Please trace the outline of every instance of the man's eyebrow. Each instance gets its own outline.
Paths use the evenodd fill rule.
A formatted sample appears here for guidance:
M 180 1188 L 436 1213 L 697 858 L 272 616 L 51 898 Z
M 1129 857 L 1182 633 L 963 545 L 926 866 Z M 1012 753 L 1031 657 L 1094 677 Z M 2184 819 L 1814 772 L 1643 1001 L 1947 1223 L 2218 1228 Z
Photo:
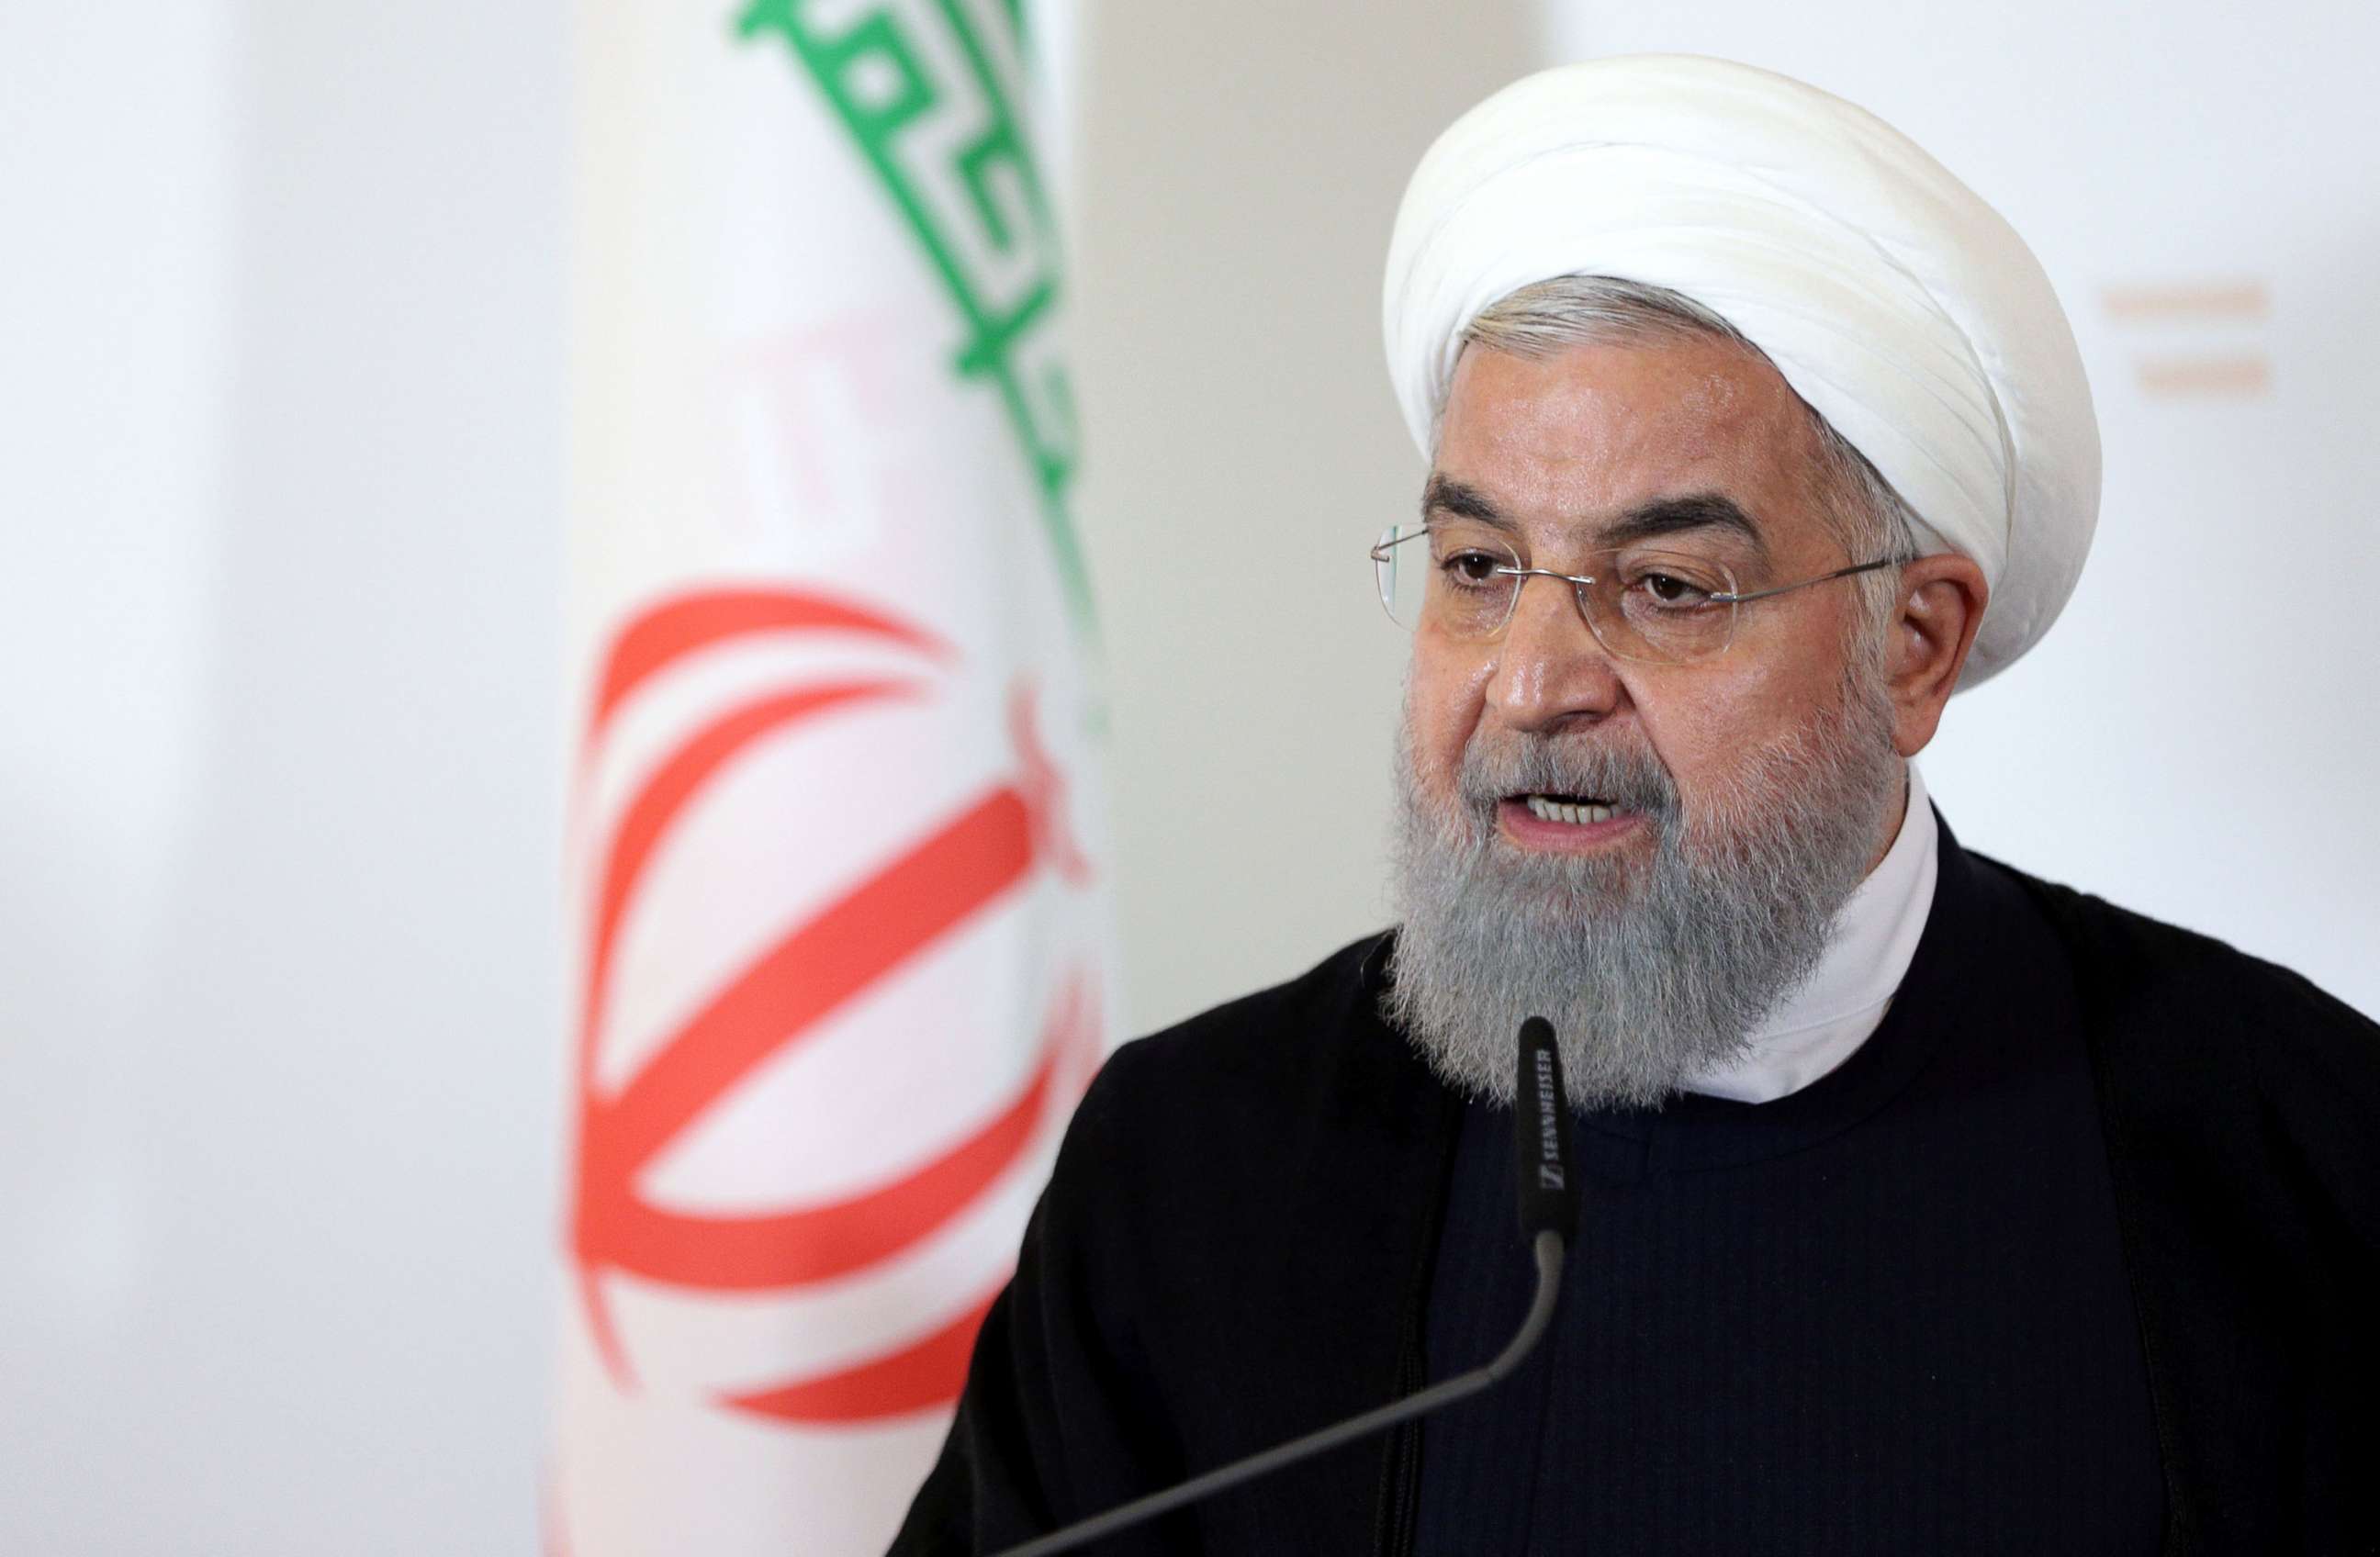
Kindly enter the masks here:
M 1517 526 L 1500 513 L 1483 492 L 1459 480 L 1433 473 L 1426 483 L 1420 509 L 1426 522 L 1432 514 L 1442 513 L 1471 520 L 1509 531 L 1516 530 Z
M 1652 501 L 1632 508 L 1600 529 L 1597 537 L 1605 545 L 1626 545 L 1702 530 L 1730 531 L 1745 540 L 1765 557 L 1767 549 L 1764 535 L 1744 510 L 1731 499 L 1718 492 L 1702 492 Z
M 1747 541 L 1763 559 L 1767 555 L 1764 535 L 1746 512 L 1730 497 L 1713 490 L 1653 501 L 1628 510 L 1595 533 L 1597 544 L 1611 546 L 1628 545 L 1705 530 L 1730 532 Z M 1460 480 L 1434 473 L 1426 483 L 1421 507 L 1425 520 L 1437 513 L 1464 518 L 1508 531 L 1517 531 L 1519 525 L 1500 512 L 1486 493 Z

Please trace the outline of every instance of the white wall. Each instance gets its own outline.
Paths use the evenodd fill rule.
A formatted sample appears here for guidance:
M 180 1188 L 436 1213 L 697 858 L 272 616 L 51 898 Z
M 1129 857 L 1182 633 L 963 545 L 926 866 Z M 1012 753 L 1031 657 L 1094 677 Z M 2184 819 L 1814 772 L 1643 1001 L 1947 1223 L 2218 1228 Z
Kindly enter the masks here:
M 551 1188 L 559 1070 L 555 933 L 565 30 L 550 7 L 315 6 L 290 0 L 202 0 L 163 9 L 12 5 L 0 14 L 0 208 L 9 214 L 0 261 L 0 1388 L 11 1426 L 0 1455 L 0 1551 L 41 1554 L 518 1552 L 533 1549 L 552 1330 Z

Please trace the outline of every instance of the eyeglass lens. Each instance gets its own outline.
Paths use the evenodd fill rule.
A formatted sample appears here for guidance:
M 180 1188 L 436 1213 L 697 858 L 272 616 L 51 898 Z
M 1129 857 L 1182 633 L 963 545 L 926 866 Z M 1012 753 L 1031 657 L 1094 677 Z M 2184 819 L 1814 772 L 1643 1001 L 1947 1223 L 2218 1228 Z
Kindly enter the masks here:
M 1608 651 L 1621 658 L 1667 663 L 1713 656 L 1726 646 L 1733 626 L 1733 602 L 1711 598 L 1736 592 L 1732 574 L 1715 560 L 1672 548 L 1629 547 L 1579 558 L 1578 573 L 1591 583 L 1571 585 L 1590 628 Z M 1499 533 L 1486 526 L 1443 522 L 1390 526 L 1375 549 L 1380 596 L 1390 616 L 1410 631 L 1424 626 L 1463 641 L 1492 637 L 1505 628 L 1529 575 L 1514 573 L 1523 563 Z

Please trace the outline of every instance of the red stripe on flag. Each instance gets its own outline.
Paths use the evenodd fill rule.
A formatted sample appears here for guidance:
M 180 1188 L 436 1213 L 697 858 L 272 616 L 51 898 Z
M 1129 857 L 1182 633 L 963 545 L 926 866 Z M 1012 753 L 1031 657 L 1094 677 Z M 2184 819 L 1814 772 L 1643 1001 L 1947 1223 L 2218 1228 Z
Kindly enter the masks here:
M 603 667 L 586 744 L 591 749 L 616 707 L 644 682 L 685 657 L 737 637 L 779 631 L 851 631 L 890 639 L 941 659 L 949 655 L 948 647 L 929 634 L 868 609 L 825 596 L 792 590 L 723 588 L 674 597 L 629 620 L 616 634 Z
M 1038 1068 L 1014 1099 L 953 1151 L 878 1189 L 833 1204 L 766 1216 L 722 1218 L 672 1213 L 622 1193 L 588 1202 L 579 1233 L 581 1254 L 638 1275 L 715 1290 L 765 1290 L 830 1280 L 888 1258 L 928 1236 L 983 1191 L 1022 1155 L 1040 1123 L 1061 1057 L 1069 1047 L 1064 1030 L 1054 1030 Z
M 904 1348 L 854 1367 L 764 1392 L 722 1398 L 724 1406 L 783 1421 L 806 1424 L 847 1424 L 946 1406 L 956 1398 L 965 1378 L 975 1338 L 998 1291 L 998 1287 L 950 1323 Z
M 603 1291 L 602 1273 L 613 1269 L 685 1287 L 718 1291 L 779 1290 L 844 1276 L 898 1254 L 946 1225 L 1023 1158 L 1063 1091 L 1076 1091 L 1074 1056 L 1097 1062 L 1097 1017 L 1077 977 L 1051 1008 L 1032 1076 L 964 1140 L 879 1187 L 836 1203 L 746 1218 L 680 1214 L 644 1201 L 637 1180 L 686 1130 L 766 1063 L 818 1029 L 833 1012 L 924 952 L 1026 878 L 1046 855 L 1070 881 L 1087 872 L 1060 829 L 1056 777 L 1032 736 L 1029 689 L 1015 689 L 1010 720 L 1025 771 L 1018 783 L 999 787 L 770 947 L 684 1022 L 613 1096 L 599 1096 L 594 1081 L 620 931 L 670 830 L 738 754 L 773 732 L 852 704 L 916 694 L 922 688 L 897 680 L 865 680 L 799 688 L 740 705 L 695 732 L 636 791 L 606 841 L 589 936 L 579 1036 L 580 1127 L 572 1240 L 593 1342 L 618 1382 L 631 1387 L 627 1360 Z M 587 748 L 591 755 L 607 718 L 641 684 L 684 657 L 743 634 L 799 628 L 868 632 L 942 658 L 940 641 L 862 608 L 795 592 L 746 590 L 681 597 L 629 622 L 607 659 Z M 869 1364 L 727 1403 L 783 1420 L 844 1420 L 899 1414 L 947 1402 L 957 1389 L 981 1307 L 954 1325 Z
M 785 937 L 703 1007 L 613 1099 L 590 1102 L 584 1151 L 589 1177 L 624 1177 L 649 1162 L 704 1110 L 773 1053 L 797 1040 L 844 1002 L 926 947 L 1024 877 L 1031 863 L 1029 821 L 1024 801 L 1010 788 L 997 791 Z
M 590 1082 L 617 934 L 626 910 L 666 830 L 721 768 L 746 747 L 777 729 L 824 714 L 840 706 L 871 699 L 912 695 L 921 689 L 895 682 L 858 682 L 826 684 L 760 699 L 730 711 L 694 735 L 638 791 L 614 830 L 605 861 L 582 1000 L 579 1069 L 582 1089 Z

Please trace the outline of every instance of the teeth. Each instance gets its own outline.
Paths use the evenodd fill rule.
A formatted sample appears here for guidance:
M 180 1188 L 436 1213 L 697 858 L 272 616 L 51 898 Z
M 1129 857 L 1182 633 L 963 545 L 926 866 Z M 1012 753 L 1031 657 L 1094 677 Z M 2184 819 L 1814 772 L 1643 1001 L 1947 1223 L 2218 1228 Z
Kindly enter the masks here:
M 1616 815 L 1613 807 L 1592 803 L 1583 804 L 1558 802 L 1544 796 L 1533 794 L 1524 797 L 1527 807 L 1537 819 L 1573 825 L 1585 825 L 1610 821 Z

